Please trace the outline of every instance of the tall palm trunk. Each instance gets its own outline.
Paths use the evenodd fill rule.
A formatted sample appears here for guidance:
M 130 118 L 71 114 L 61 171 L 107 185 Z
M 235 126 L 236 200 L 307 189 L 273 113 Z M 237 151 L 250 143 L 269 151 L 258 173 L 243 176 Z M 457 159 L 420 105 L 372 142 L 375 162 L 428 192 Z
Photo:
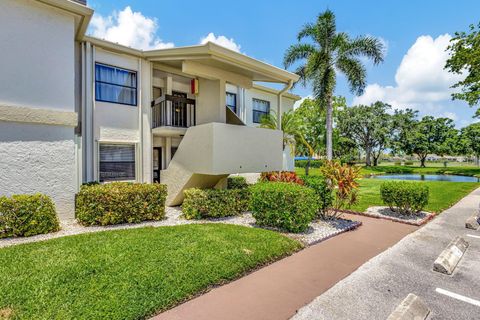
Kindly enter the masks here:
M 331 95 L 327 95 L 327 103 L 326 124 L 326 150 L 327 160 L 332 160 L 333 158 L 333 144 L 332 140 L 333 132 L 333 112 L 332 99 Z

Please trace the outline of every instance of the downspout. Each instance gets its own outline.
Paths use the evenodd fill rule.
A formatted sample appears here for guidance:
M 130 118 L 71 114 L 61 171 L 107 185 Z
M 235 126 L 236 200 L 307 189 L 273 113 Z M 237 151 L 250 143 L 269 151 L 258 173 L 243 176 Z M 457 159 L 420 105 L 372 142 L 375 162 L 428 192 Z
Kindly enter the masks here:
M 288 82 L 283 89 L 278 92 L 277 97 L 277 129 L 279 130 L 283 129 L 281 127 L 282 120 L 281 105 L 281 101 L 282 95 L 293 87 L 293 80 L 289 80 Z
M 138 175 L 137 182 L 145 182 L 143 174 L 144 173 L 143 166 L 144 165 L 143 161 L 144 157 L 143 150 L 143 143 L 144 139 L 143 135 L 144 131 L 143 124 L 143 89 L 142 87 L 143 83 L 142 79 L 143 75 L 142 70 L 142 59 L 138 57 L 138 62 L 137 91 L 137 99 L 139 118 L 139 133 L 140 139 L 139 139 L 137 155 L 138 161 Z

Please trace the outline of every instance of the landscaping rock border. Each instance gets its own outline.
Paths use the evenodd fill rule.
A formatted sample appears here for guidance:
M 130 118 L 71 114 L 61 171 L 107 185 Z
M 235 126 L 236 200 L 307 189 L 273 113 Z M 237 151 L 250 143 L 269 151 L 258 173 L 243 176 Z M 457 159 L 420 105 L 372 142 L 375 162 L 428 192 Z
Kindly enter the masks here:
M 300 241 L 309 246 L 316 244 L 329 239 L 338 235 L 345 232 L 352 231 L 356 229 L 362 225 L 363 222 L 344 219 L 337 219 L 330 221 L 316 221 L 311 224 L 309 230 L 306 232 L 297 234 L 291 233 L 286 233 L 285 235 Z
M 255 225 L 255 220 L 249 212 L 244 213 L 240 215 L 221 218 L 216 218 L 197 220 L 187 220 L 182 217 L 182 212 L 180 207 L 166 207 L 166 216 L 164 220 L 156 221 L 148 221 L 132 224 L 124 224 L 104 226 L 94 226 L 88 227 L 82 226 L 74 220 L 62 221 L 60 231 L 52 233 L 29 237 L 10 238 L 0 239 L 0 248 L 25 243 L 35 242 L 73 235 L 86 233 L 106 231 L 147 227 L 152 227 L 171 226 L 189 224 L 220 223 L 239 225 L 250 227 L 259 227 Z M 308 231 L 304 233 L 297 234 L 280 232 L 289 237 L 300 241 L 305 245 L 309 246 L 320 242 L 342 233 L 353 230 L 359 227 L 361 223 L 356 221 L 340 219 L 329 221 L 316 221 L 312 223 Z
M 436 216 L 434 213 L 422 212 L 425 214 L 425 218 L 415 220 L 411 218 L 411 220 L 399 218 L 394 216 L 386 215 L 373 211 L 372 209 L 388 209 L 388 207 L 369 207 L 366 212 L 362 212 L 347 210 L 339 210 L 342 212 L 350 214 L 363 216 L 380 219 L 388 220 L 405 224 L 417 226 L 421 226 L 425 224 Z

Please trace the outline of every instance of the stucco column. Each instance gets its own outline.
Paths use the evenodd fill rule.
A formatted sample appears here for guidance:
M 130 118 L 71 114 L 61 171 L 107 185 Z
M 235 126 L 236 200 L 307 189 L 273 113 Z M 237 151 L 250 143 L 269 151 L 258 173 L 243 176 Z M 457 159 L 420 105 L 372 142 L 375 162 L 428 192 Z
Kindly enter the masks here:
M 196 99 L 196 106 L 197 124 L 201 124 L 215 122 L 226 123 L 226 81 L 221 79 L 217 80 L 211 80 L 200 78 L 199 81 L 199 93 Z
M 168 168 L 168 166 L 171 160 L 171 146 L 172 140 L 171 142 L 171 137 L 166 137 L 165 140 L 165 146 L 166 164 L 166 168 Z
M 151 114 L 152 86 L 151 82 L 152 76 L 152 67 L 150 63 L 142 59 L 140 60 L 142 73 L 141 74 L 142 79 L 141 82 L 141 103 L 140 124 L 141 128 L 142 160 L 143 171 L 142 174 L 142 182 L 152 183 L 153 179 L 153 170 L 152 166 L 153 162 L 153 137 L 151 129 Z

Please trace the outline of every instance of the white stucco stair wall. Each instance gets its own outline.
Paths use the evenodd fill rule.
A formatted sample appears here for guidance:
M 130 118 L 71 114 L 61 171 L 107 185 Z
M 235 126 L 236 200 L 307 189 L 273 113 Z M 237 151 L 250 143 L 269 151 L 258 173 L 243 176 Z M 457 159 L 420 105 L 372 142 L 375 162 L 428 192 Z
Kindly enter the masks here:
M 209 123 L 192 127 L 188 129 L 167 169 L 161 171 L 160 181 L 168 186 L 167 205 L 179 205 L 183 200 L 183 191 L 188 188 L 196 187 L 203 188 L 215 186 L 220 180 L 231 174 L 272 171 L 281 170 L 283 162 L 282 141 L 282 131 L 218 123 Z

